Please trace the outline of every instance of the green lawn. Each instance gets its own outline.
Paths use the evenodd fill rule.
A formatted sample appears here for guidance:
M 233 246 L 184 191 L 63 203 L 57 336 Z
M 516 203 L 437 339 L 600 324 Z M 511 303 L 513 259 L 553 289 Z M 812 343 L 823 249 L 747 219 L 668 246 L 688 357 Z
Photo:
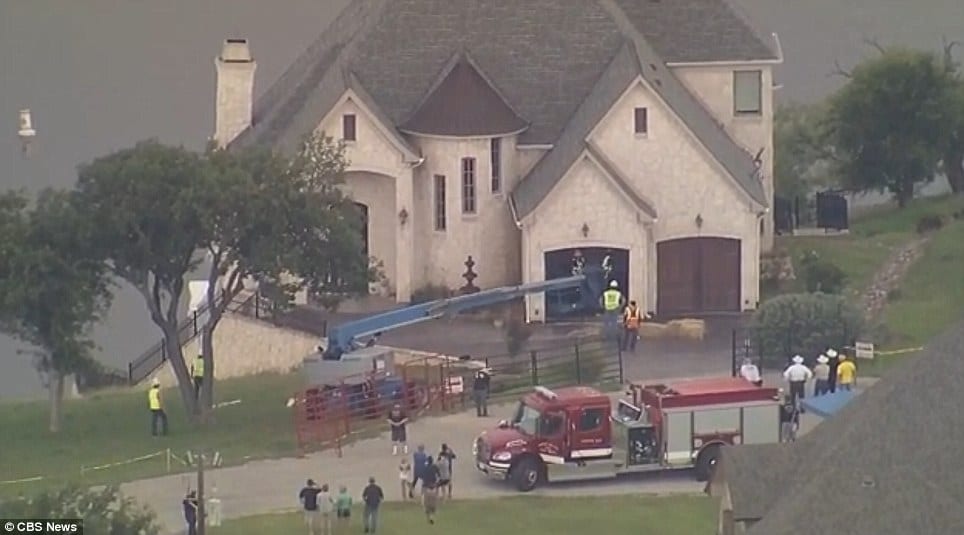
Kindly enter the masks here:
M 427 532 L 467 535 L 514 534 L 537 535 L 711 535 L 716 533 L 717 507 L 715 500 L 705 497 L 606 496 L 602 497 L 554 498 L 519 497 L 478 501 L 456 501 L 441 504 L 435 526 L 429 526 L 419 505 L 387 503 L 381 512 L 378 533 L 385 535 L 406 535 Z M 259 535 L 271 533 L 297 534 L 304 531 L 302 514 L 297 513 L 250 517 L 228 522 L 220 528 L 211 528 L 208 535 Z M 335 535 L 361 532 L 360 511 L 355 510 L 349 526 L 335 530 Z
M 282 375 L 269 374 L 222 381 L 217 384 L 217 400 L 222 402 L 240 399 L 242 403 L 216 409 L 215 422 L 204 428 L 196 428 L 187 421 L 176 390 L 164 390 L 171 433 L 166 437 L 155 438 L 150 435 L 146 390 L 96 393 L 85 400 L 66 402 L 63 431 L 55 437 L 47 431 L 47 404 L 43 402 L 0 403 L 0 429 L 4 429 L 0 455 L 0 481 L 43 476 L 44 481 L 0 485 L 0 495 L 11 495 L 66 481 L 95 484 L 127 481 L 167 473 L 166 455 L 109 469 L 81 473 L 81 468 L 122 461 L 169 449 L 180 457 L 188 450 L 208 449 L 220 451 L 225 464 L 238 464 L 250 458 L 287 456 L 296 453 L 292 411 L 285 406 L 285 401 L 303 385 L 301 373 Z M 172 472 L 187 469 L 175 461 Z

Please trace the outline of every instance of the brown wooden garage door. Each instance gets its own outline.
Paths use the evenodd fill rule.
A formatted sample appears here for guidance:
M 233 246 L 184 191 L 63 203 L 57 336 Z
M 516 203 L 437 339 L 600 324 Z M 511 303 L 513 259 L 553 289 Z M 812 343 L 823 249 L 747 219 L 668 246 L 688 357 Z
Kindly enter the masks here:
M 735 239 L 715 238 L 685 238 L 657 243 L 657 307 L 659 315 L 675 315 L 691 313 L 740 311 L 741 266 L 740 241 Z

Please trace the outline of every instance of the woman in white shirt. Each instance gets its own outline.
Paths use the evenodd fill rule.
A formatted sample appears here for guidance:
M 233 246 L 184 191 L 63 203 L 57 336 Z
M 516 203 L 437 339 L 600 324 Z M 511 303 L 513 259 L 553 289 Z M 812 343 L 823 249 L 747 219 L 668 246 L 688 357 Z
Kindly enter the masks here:
M 748 356 L 743 361 L 740 371 L 740 375 L 746 380 L 756 386 L 762 386 L 762 379 L 758 368 Z

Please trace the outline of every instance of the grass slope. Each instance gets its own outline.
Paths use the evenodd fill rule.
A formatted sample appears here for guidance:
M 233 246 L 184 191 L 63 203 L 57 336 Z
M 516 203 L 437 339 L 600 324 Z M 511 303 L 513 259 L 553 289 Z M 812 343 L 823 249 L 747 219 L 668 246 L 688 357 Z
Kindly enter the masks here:
M 109 469 L 81 473 L 81 468 L 122 461 L 169 449 L 179 456 L 190 450 L 206 449 L 220 451 L 225 464 L 237 464 L 249 458 L 274 457 L 293 454 L 296 449 L 291 410 L 284 405 L 286 399 L 301 387 L 301 374 L 276 375 L 268 374 L 222 381 L 217 384 L 217 397 L 220 402 L 241 399 L 241 403 L 216 410 L 214 424 L 197 429 L 187 421 L 176 391 L 171 388 L 163 392 L 169 419 L 170 435 L 156 438 L 151 436 L 146 391 L 97 393 L 86 399 L 66 402 L 63 430 L 59 436 L 52 436 L 47 430 L 47 404 L 40 402 L 0 404 L 0 429 L 4 429 L 0 457 L 0 481 L 43 476 L 45 480 L 34 483 L 0 484 L 0 495 L 11 495 L 67 481 L 92 484 L 127 481 L 166 473 L 166 455 Z M 172 466 L 175 471 L 188 469 L 175 462 Z
M 478 501 L 454 501 L 441 504 L 435 525 L 428 525 L 421 508 L 415 504 L 386 504 L 380 514 L 378 533 L 382 535 L 406 535 L 425 532 L 454 533 L 461 535 L 519 534 L 534 535 L 584 535 L 594 533 L 602 535 L 708 535 L 715 533 L 717 506 L 715 500 L 705 497 L 606 496 L 602 497 L 557 498 L 519 497 Z M 305 530 L 301 513 L 255 516 L 227 522 L 222 527 L 209 529 L 209 535 L 258 535 L 270 533 L 300 533 Z M 361 510 L 355 510 L 348 526 L 335 526 L 334 535 L 361 532 Z

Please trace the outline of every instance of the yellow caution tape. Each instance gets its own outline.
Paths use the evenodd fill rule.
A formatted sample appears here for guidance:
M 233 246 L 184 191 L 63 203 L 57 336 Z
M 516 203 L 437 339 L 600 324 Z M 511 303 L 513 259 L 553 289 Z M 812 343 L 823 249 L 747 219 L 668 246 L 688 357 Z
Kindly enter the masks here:
M 32 477 L 19 479 L 9 480 L 0 481 L 0 485 L 14 484 L 31 482 L 40 481 L 44 479 L 42 476 L 35 476 L 37 477 Z

